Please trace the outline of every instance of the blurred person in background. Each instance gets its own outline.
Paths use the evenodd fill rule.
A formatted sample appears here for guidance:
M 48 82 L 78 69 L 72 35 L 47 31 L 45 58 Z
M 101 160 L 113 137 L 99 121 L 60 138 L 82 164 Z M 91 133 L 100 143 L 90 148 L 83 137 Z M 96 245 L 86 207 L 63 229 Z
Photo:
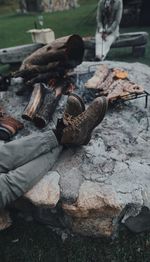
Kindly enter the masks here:
M 98 4 L 97 11 L 97 24 L 96 37 L 95 35 L 96 41 L 96 57 L 100 60 L 104 60 L 109 51 L 111 46 L 116 39 L 119 35 L 119 25 L 121 21 L 123 9 L 123 5 L 122 0 L 100 0 Z

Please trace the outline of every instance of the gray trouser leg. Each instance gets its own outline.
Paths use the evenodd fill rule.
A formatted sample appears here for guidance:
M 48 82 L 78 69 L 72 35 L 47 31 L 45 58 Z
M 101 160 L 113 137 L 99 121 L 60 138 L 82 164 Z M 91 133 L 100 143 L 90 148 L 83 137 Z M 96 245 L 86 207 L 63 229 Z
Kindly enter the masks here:
M 44 132 L 46 133 L 37 134 L 25 137 L 16 141 L 10 142 L 0 147 L 0 204 L 0 208 L 4 207 L 11 202 L 15 200 L 26 192 L 44 176 L 51 168 L 57 159 L 59 154 L 62 150 L 62 146 L 59 146 L 56 138 L 53 132 Z M 8 173 L 4 172 L 8 171 Z
M 4 144 L 0 146 L 0 173 L 4 172 L 4 173 L 14 169 L 28 162 L 42 154 L 46 153 L 50 151 L 54 148 L 58 146 L 58 142 L 53 132 L 54 131 L 50 131 L 42 133 L 35 133 L 33 134 L 11 142 Z

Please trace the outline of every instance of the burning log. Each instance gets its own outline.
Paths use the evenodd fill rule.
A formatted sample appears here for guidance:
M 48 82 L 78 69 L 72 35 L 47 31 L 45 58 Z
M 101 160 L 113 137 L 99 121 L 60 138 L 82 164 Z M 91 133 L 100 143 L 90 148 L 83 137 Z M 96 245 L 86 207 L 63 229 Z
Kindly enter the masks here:
M 84 51 L 84 44 L 82 38 L 78 35 L 74 35 L 70 36 L 64 37 L 58 39 L 54 41 L 50 44 L 39 49 L 24 60 L 21 66 L 19 71 L 14 74 L 14 77 L 23 77 L 25 86 L 24 91 L 28 88 L 30 92 L 35 83 L 43 83 L 37 85 L 34 88 L 30 101 L 23 114 L 22 117 L 27 120 L 32 120 L 37 127 L 41 128 L 48 124 L 57 105 L 62 93 L 68 85 L 68 78 L 67 74 L 69 70 L 73 68 L 82 62 Z M 24 92 L 22 89 L 20 93 Z
M 44 74 L 39 74 L 26 82 L 26 85 L 31 86 L 32 86 L 36 83 L 46 83 L 50 81 L 50 79 L 54 79 L 59 78 L 61 79 L 64 75 L 64 70 L 60 68 L 58 68 L 57 71 L 53 70 L 49 71 L 51 72 L 42 73 Z
M 43 47 L 39 49 L 26 59 L 24 60 L 22 65 L 20 69 L 21 70 L 31 66 L 32 65 L 46 65 L 52 62 L 56 61 L 61 62 L 59 61 L 67 62 L 62 60 L 67 59 L 70 63 L 70 61 L 76 64 L 75 66 L 81 63 L 83 58 L 84 48 L 84 44 L 82 38 L 78 35 L 72 35 L 70 36 L 62 37 L 57 39 L 50 44 Z
M 57 87 L 54 91 L 53 87 L 47 88 L 44 89 L 44 93 L 45 91 L 43 102 L 39 110 L 35 116 L 33 120 L 34 123 L 36 127 L 42 128 L 46 126 L 49 122 L 50 121 L 53 114 L 57 106 L 62 94 L 63 88 L 63 86 L 61 85 L 59 86 L 57 86 Z
M 107 65 L 101 65 L 97 68 L 96 72 L 95 72 L 93 77 L 86 82 L 88 83 L 85 83 L 85 87 L 87 88 L 91 88 L 98 89 L 96 88 L 100 89 L 99 88 L 103 82 L 107 77 L 109 73 L 109 69 L 108 69 Z
M 32 54 L 24 60 L 21 66 L 19 71 L 17 71 L 14 75 L 14 77 L 22 77 L 26 80 L 24 81 L 31 79 L 37 75 L 37 74 L 42 73 L 50 72 L 50 70 L 58 68 L 64 68 L 64 70 L 72 69 L 73 68 L 82 62 L 84 51 L 84 43 L 82 39 L 79 35 L 72 35 L 65 37 L 59 38 L 51 43 L 51 44 L 45 46 L 39 49 Z
M 114 71 L 113 73 L 111 69 L 107 78 L 105 80 L 101 85 L 99 88 L 99 94 L 103 96 L 106 96 L 110 91 L 110 86 L 113 85 L 114 82 L 116 82 L 114 78 Z
M 30 100 L 22 115 L 22 118 L 29 121 L 33 120 L 34 117 L 36 113 L 39 109 L 42 103 L 43 97 L 43 93 L 44 93 L 43 91 L 42 84 L 38 83 L 39 84 L 35 84 L 34 87 L 33 92 L 32 92 Z
M 29 103 L 25 109 L 22 115 L 22 118 L 26 120 L 33 121 L 36 127 L 42 128 L 46 126 L 49 122 L 57 106 L 62 94 L 67 94 L 73 90 L 71 89 L 75 86 L 72 83 L 72 77 L 67 77 L 60 80 L 61 79 L 54 79 L 50 81 L 49 85 L 46 86 L 44 83 L 40 84 L 40 83 L 35 84 L 34 87 Z
M 24 78 L 24 80 L 25 82 L 33 78 L 38 76 L 40 74 L 50 72 L 52 70 L 57 70 L 57 66 L 60 64 L 57 62 L 53 63 L 51 63 L 47 65 L 43 66 L 38 66 L 33 65 L 28 67 L 29 68 L 23 69 L 18 71 L 13 74 L 13 77 L 18 78 L 16 77 L 20 77 Z

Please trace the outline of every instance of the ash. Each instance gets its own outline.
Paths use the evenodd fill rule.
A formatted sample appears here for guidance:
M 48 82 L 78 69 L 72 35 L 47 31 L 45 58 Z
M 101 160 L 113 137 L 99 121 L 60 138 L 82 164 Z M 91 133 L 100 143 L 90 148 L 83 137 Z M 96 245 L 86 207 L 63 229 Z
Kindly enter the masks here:
M 76 93 L 83 98 L 84 102 L 87 103 L 91 102 L 96 96 L 96 92 L 95 90 L 91 90 L 84 87 L 85 83 L 93 76 L 93 74 L 91 71 L 90 73 L 76 74 L 76 86 L 75 93 Z

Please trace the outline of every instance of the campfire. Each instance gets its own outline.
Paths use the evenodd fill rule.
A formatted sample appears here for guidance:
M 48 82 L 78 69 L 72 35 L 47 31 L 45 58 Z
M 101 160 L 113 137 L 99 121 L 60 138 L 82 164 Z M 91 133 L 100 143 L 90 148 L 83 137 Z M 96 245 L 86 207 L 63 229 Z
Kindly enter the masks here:
M 57 106 L 62 94 L 67 94 L 74 89 L 72 78 L 69 74 L 74 68 L 82 62 L 84 51 L 84 45 L 83 41 L 81 37 L 77 35 L 71 35 L 73 36 L 63 37 L 56 40 L 51 44 L 45 46 L 32 54 L 24 60 L 19 70 L 13 74 L 13 77 L 23 77 L 23 87 L 16 93 L 19 95 L 23 95 L 27 91 L 31 93 L 30 100 L 23 113 L 22 118 L 26 120 L 33 121 L 36 127 L 42 128 L 46 126 L 50 120 Z
M 52 174 L 45 176 L 33 190 L 27 193 L 23 200 L 27 200 L 34 204 L 37 210 L 49 210 L 47 218 L 51 220 L 51 214 L 63 221 L 63 226 L 70 227 L 76 232 L 81 234 L 98 236 L 101 235 L 110 236 L 116 229 L 119 223 L 124 223 L 128 224 L 129 218 L 133 219 L 133 207 L 143 208 L 143 203 L 147 203 L 147 196 L 141 196 L 141 192 L 148 192 L 147 183 L 149 176 L 149 153 L 147 143 L 149 136 L 149 111 L 143 109 L 143 104 L 136 100 L 135 103 L 128 103 L 124 110 L 119 106 L 119 113 L 114 107 L 112 111 L 108 111 L 107 115 L 102 124 L 96 129 L 88 146 L 72 150 L 68 149 L 63 151 L 61 157 L 53 168 Z M 149 70 L 144 64 L 138 69 L 122 63 L 107 63 L 109 66 L 104 63 L 100 65 L 87 62 L 76 68 L 82 61 L 84 48 L 82 39 L 77 36 L 71 36 L 64 39 L 61 43 L 62 48 L 57 48 L 45 46 L 40 50 L 33 54 L 24 61 L 21 67 L 13 76 L 21 76 L 23 79 L 23 88 L 17 92 L 20 96 L 16 96 L 16 91 L 20 84 L 9 87 L 8 91 L 4 92 L 0 92 L 1 98 L 1 105 L 13 116 L 20 120 L 23 118 L 24 128 L 18 132 L 14 139 L 29 135 L 33 132 L 43 132 L 49 129 L 54 124 L 51 120 L 53 112 L 57 115 L 62 112 L 65 104 L 66 95 L 75 88 L 75 92 L 81 95 L 85 102 L 89 102 L 97 96 L 104 95 L 109 98 L 110 103 L 121 101 L 126 101 L 132 98 L 138 98 L 144 96 L 148 96 L 148 84 Z M 47 59 L 43 52 L 47 52 L 51 60 Z M 120 222 L 120 213 L 125 214 Z M 46 218 L 45 211 L 42 216 Z M 21 203 L 23 211 L 24 206 Z M 127 203 L 131 204 L 131 208 Z
M 39 49 L 26 58 L 23 62 L 19 70 L 10 76 L 16 78 L 21 77 L 23 80 L 23 85 L 17 92 L 18 95 L 26 99 L 25 106 L 20 115 L 23 119 L 33 123 L 35 127 L 42 128 L 46 127 L 52 118 L 53 113 L 55 112 L 61 97 L 70 93 L 75 90 L 75 92 L 82 96 L 85 102 L 89 102 L 98 96 L 106 96 L 110 103 L 114 102 L 130 100 L 144 96 L 146 96 L 146 106 L 147 102 L 148 93 L 144 91 L 143 87 L 138 85 L 129 79 L 128 72 L 120 68 L 109 68 L 107 64 L 102 64 L 97 67 L 94 74 L 89 70 L 85 73 L 83 78 L 81 77 L 82 73 L 75 70 L 76 66 L 82 63 L 84 52 L 84 41 L 78 34 L 60 38 L 47 45 Z M 28 93 L 28 99 L 24 94 Z

